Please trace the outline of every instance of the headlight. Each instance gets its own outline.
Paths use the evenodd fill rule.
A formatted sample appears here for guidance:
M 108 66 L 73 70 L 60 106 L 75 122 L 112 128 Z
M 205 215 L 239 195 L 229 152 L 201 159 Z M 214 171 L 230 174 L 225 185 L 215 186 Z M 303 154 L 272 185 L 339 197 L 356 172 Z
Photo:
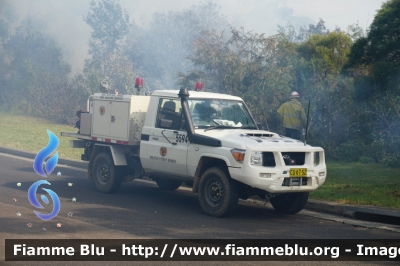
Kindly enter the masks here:
M 262 152 L 258 151 L 254 151 L 256 152 L 252 152 L 251 155 L 250 160 L 250 164 L 255 165 L 262 165 L 263 163 L 263 157 Z
M 232 149 L 231 152 L 235 160 L 240 163 L 243 163 L 245 154 L 246 151 L 244 150 L 236 149 Z
M 319 165 L 320 161 L 320 153 L 318 152 L 314 152 L 314 166 L 315 166 Z

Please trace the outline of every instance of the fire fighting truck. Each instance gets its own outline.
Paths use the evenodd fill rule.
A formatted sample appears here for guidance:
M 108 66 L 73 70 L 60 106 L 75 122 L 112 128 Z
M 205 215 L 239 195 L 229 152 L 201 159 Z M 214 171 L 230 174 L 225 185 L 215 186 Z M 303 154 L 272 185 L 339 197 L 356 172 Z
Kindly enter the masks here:
M 81 112 L 79 133 L 60 132 L 62 136 L 77 138 L 70 141 L 70 147 L 84 149 L 81 159 L 88 162 L 88 178 L 92 180 L 97 190 L 104 193 L 115 193 L 123 183 L 137 179 L 150 178 L 163 190 L 174 190 L 179 188 L 182 183 L 191 184 L 193 192 L 198 194 L 198 201 L 205 214 L 217 217 L 224 217 L 233 212 L 240 199 L 246 199 L 255 195 L 268 200 L 276 211 L 285 214 L 295 214 L 304 208 L 308 200 L 309 192 L 315 190 L 323 184 L 327 174 L 324 151 L 321 147 L 314 147 L 300 141 L 265 130 L 260 130 L 242 99 L 236 96 L 202 91 L 202 84 L 197 82 L 195 91 L 182 90 L 156 90 L 150 96 L 138 95 L 123 95 L 106 91 L 89 96 L 87 103 L 87 112 Z M 136 87 L 140 88 L 143 84 L 143 79 L 137 79 Z

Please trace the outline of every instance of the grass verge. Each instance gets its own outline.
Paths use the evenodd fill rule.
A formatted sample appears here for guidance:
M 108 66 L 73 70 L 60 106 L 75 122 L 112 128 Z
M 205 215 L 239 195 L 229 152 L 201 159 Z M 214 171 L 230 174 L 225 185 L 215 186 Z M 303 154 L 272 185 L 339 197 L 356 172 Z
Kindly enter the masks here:
M 382 207 L 400 208 L 400 168 L 392 168 L 376 164 L 369 164 L 338 162 L 327 162 L 328 171 L 328 176 L 326 181 L 323 186 L 310 194 L 310 198 L 347 204 L 364 205 L 371 205 Z M 71 126 L 52 123 L 44 119 L 33 117 L 16 115 L 0 112 L 0 145 L 11 148 L 33 152 L 38 152 L 48 144 L 47 128 L 59 137 L 60 143 L 58 150 L 60 157 L 80 160 L 82 150 L 69 148 L 69 140 L 72 138 L 64 137 L 60 137 L 60 132 L 74 132 L 78 131 Z
M 320 188 L 310 194 L 310 198 L 348 204 L 363 205 L 372 205 L 382 207 L 400 208 L 400 177 L 399 179 L 400 168 L 393 168 L 377 164 L 370 164 L 339 162 L 333 162 L 327 161 L 327 180 Z
M 77 132 L 77 129 L 71 126 L 52 123 L 45 119 L 35 117 L 16 115 L 11 115 L 0 111 L 0 145 L 5 147 L 37 153 L 42 149 L 47 146 L 49 140 L 47 130 L 49 130 L 55 134 L 59 138 L 60 142 L 59 146 L 57 150 L 59 153 L 59 157 L 80 160 L 80 154 L 83 152 L 79 149 L 75 149 L 69 148 L 69 140 L 72 138 L 65 137 L 61 137 L 60 134 L 62 131 L 69 132 Z

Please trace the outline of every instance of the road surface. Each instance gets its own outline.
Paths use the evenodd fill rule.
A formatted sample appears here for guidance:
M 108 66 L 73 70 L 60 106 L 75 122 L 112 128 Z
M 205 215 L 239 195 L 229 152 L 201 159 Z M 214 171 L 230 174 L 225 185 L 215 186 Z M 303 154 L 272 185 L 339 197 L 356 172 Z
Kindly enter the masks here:
M 335 239 L 400 239 L 400 233 L 337 222 L 300 213 L 296 215 L 284 215 L 276 213 L 270 205 L 256 204 L 242 200 L 234 214 L 226 218 L 216 218 L 203 215 L 197 200 L 197 194 L 193 194 L 189 188 L 182 187 L 176 191 L 168 192 L 162 191 L 152 181 L 135 181 L 123 184 L 120 190 L 115 194 L 102 194 L 96 191 L 92 182 L 87 179 L 86 169 L 58 165 L 47 179 L 52 185 L 46 187 L 56 192 L 60 200 L 61 208 L 58 216 L 49 221 L 43 221 L 36 217 L 34 210 L 49 214 L 53 208 L 51 203 L 43 210 L 38 210 L 30 204 L 27 195 L 28 188 L 35 182 L 43 178 L 35 173 L 32 166 L 33 160 L 0 153 L 0 240 L 0 266 L 4 261 L 4 239 L 112 239 L 160 238 L 175 239 Z M 221 265 L 226 263 L 197 262 L 192 265 Z M 292 265 L 313 265 L 309 262 L 291 262 Z M 80 262 L 73 265 L 97 265 L 97 263 Z M 11 263 L 11 265 L 40 265 L 33 263 Z M 241 265 L 257 265 L 257 262 L 240 262 Z M 155 265 L 163 262 L 142 262 L 140 264 Z M 322 262 L 315 265 L 332 265 L 332 262 Z M 60 265 L 60 263 L 50 262 L 41 265 Z M 123 263 L 106 263 L 110 265 L 126 265 Z M 185 262 L 169 264 L 172 265 L 185 265 Z M 62 227 L 57 227 L 57 223 L 61 223 Z M 367 265 L 375 265 L 372 261 Z

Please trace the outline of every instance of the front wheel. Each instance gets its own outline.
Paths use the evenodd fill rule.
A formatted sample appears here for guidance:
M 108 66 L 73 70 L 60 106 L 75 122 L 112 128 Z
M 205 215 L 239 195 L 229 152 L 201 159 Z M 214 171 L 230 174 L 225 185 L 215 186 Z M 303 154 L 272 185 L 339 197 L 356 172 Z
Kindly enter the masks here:
M 280 213 L 287 214 L 294 214 L 299 212 L 304 208 L 307 203 L 309 194 L 308 192 L 300 192 L 296 193 L 288 193 L 279 195 L 274 197 L 270 199 L 270 201 L 275 210 L 276 211 Z
M 203 211 L 208 215 L 216 217 L 224 217 L 228 215 L 234 211 L 238 203 L 239 197 L 238 189 L 235 183 L 228 175 L 225 171 L 218 167 L 214 167 L 205 171 L 201 177 L 199 184 L 198 197 L 200 205 Z
M 92 178 L 94 182 L 96 189 L 101 192 L 106 193 L 113 193 L 117 191 L 120 187 L 122 182 L 122 177 L 117 170 L 118 169 L 114 164 L 113 160 L 109 153 L 105 152 L 100 152 L 96 157 L 93 163 L 92 174 Z
M 156 178 L 156 182 L 160 189 L 163 190 L 175 190 L 179 188 L 181 186 L 182 182 L 178 181 L 171 180 L 157 179 Z

